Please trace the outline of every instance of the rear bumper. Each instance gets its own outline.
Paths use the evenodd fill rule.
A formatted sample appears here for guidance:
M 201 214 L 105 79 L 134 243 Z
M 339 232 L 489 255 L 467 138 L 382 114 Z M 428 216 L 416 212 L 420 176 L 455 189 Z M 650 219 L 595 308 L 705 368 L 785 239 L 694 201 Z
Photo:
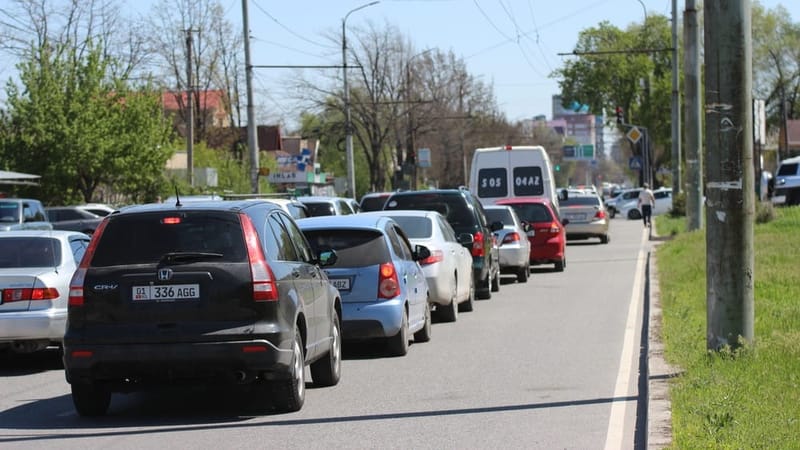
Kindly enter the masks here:
M 566 228 L 567 239 L 584 239 L 592 237 L 598 237 L 608 235 L 608 224 L 605 220 L 601 222 L 597 222 L 582 224 L 576 224 L 570 223 Z
M 531 245 L 530 262 L 532 265 L 553 263 L 564 260 L 564 248 L 559 239 L 555 238 L 550 240 L 543 244 Z
M 519 244 L 505 244 L 499 248 L 499 263 L 501 271 L 510 270 L 515 270 L 526 265 L 530 253 L 527 247 L 520 246 Z
M 396 335 L 399 331 L 402 323 L 404 311 L 404 303 L 400 298 L 377 302 L 364 302 L 342 303 L 342 339 L 347 340 L 360 340 L 389 337 Z
M 11 342 L 27 340 L 49 340 L 55 342 L 61 342 L 65 332 L 67 312 L 64 310 L 47 309 L 30 311 L 10 312 L 0 314 L 0 343 L 5 342 Z

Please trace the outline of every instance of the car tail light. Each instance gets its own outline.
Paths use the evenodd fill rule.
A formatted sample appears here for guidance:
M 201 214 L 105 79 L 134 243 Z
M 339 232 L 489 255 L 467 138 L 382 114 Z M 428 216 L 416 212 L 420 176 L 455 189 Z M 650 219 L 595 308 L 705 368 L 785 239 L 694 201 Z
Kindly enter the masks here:
M 398 276 L 394 266 L 392 263 L 382 263 L 379 268 L 379 281 L 378 298 L 390 299 L 399 296 L 401 292 L 400 291 Z
M 244 214 L 240 215 L 250 264 L 253 289 L 253 301 L 260 302 L 277 301 L 279 297 L 273 273 L 267 263 L 255 228 L 249 217 Z
M 548 229 L 545 230 L 553 234 L 557 234 L 561 232 L 561 227 L 559 223 L 554 221 L 550 225 Z
M 59 295 L 57 289 L 53 288 L 12 288 L 2 290 L 2 297 L 3 303 L 8 303 L 10 302 L 21 301 L 52 300 L 58 298 Z
M 98 226 L 93 233 L 87 249 L 82 258 L 78 268 L 72 276 L 69 287 L 68 302 L 68 307 L 84 306 L 84 280 L 89 266 L 97 247 L 97 245 L 108 223 L 108 218 L 105 218 Z
M 474 234 L 473 239 L 473 244 L 471 254 L 475 257 L 481 257 L 485 255 L 484 246 L 484 238 L 485 238 L 483 233 L 479 231 Z
M 506 234 L 502 242 L 504 244 L 518 242 L 520 241 L 520 235 L 516 232 L 511 232 L 507 234 Z
M 594 218 L 597 219 L 603 219 L 607 216 L 606 215 L 605 211 L 601 210 L 598 210 L 595 215 Z
M 440 250 L 430 250 L 430 255 L 429 257 L 419 261 L 419 265 L 429 265 L 443 261 L 443 252 Z

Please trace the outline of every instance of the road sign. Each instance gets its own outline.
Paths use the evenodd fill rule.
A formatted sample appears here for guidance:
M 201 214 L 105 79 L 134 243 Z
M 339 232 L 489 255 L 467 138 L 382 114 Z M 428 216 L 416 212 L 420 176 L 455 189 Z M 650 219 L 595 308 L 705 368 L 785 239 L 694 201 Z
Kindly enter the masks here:
M 426 168 L 431 167 L 431 152 L 430 148 L 420 148 L 417 152 L 417 164 L 419 167 Z
M 638 156 L 632 156 L 629 160 L 629 168 L 632 170 L 640 170 L 642 167 L 642 162 L 640 157 Z
M 642 136 L 642 132 L 637 128 L 639 127 L 633 126 L 626 134 L 627 138 L 633 143 L 635 144 L 640 140 Z

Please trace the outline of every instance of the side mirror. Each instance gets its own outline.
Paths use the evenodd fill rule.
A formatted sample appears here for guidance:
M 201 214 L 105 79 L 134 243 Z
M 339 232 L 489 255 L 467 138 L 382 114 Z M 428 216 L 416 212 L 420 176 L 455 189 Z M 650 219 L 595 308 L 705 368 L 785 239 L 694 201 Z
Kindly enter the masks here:
M 327 249 L 319 252 L 317 260 L 318 265 L 322 267 L 334 265 L 337 261 L 338 257 L 334 249 Z
M 565 218 L 564 218 L 560 220 L 562 221 L 561 222 L 563 226 L 567 226 L 569 223 L 570 222 L 569 219 Z
M 527 232 L 531 231 L 532 227 L 530 223 L 525 221 L 521 221 L 521 223 L 523 231 Z
M 413 260 L 418 261 L 423 260 L 430 257 L 431 253 L 429 249 L 425 246 L 421 245 L 415 245 L 413 256 Z
M 559 196 L 559 200 L 568 200 L 569 196 L 568 191 L 567 189 L 562 189 L 560 192 Z
M 458 242 L 463 245 L 472 247 L 470 246 L 474 243 L 474 238 L 472 234 L 468 233 L 462 233 L 457 236 L 457 238 Z
M 490 224 L 490 228 L 492 232 L 498 231 L 504 228 L 504 227 L 503 223 L 499 221 L 495 221 Z

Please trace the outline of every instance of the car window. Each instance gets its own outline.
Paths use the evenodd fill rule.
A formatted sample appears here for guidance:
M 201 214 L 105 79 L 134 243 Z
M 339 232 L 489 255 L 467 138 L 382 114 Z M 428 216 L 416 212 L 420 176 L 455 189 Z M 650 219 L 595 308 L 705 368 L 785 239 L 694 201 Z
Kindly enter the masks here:
M 363 212 L 373 211 L 377 211 L 382 210 L 386 201 L 389 196 L 372 196 L 362 198 L 361 202 L 360 207 Z
M 276 238 L 277 252 L 274 259 L 286 261 L 298 261 L 301 259 L 298 256 L 297 251 L 292 241 L 292 237 L 285 227 L 278 213 L 272 213 L 268 219 L 268 223 L 273 233 Z
M 514 223 L 513 217 L 510 210 L 503 208 L 490 208 L 485 210 L 487 219 L 490 223 L 498 221 L 503 223 L 505 225 L 513 225 Z
M 88 239 L 77 238 L 73 238 L 69 241 L 73 257 L 76 263 L 79 263 L 84 255 L 89 243 Z
M 42 208 L 38 207 L 38 204 L 31 202 L 23 202 L 23 217 L 25 222 L 40 221 L 47 221 L 46 216 Z
M 333 204 L 326 202 L 322 202 L 320 203 L 306 203 L 307 208 L 310 215 L 315 217 L 318 216 L 337 215 Z
M 342 215 L 350 215 L 354 213 L 352 209 L 348 203 L 346 201 L 342 200 L 337 200 L 336 202 L 339 210 L 340 210 Z
M 384 208 L 387 210 L 395 210 L 399 209 L 412 210 L 425 210 L 436 211 L 443 215 L 457 233 L 473 233 L 479 230 L 481 225 L 476 219 L 472 209 L 468 206 L 469 202 L 459 194 L 442 194 L 434 193 L 430 194 L 424 193 L 423 194 L 405 195 L 395 195 L 387 202 Z
M 58 266 L 61 262 L 61 244 L 57 239 L 51 238 L 27 237 L 0 238 L 0 268 L 21 268 L 54 267 Z
M 296 248 L 296 252 L 300 261 L 311 262 L 314 258 L 313 253 L 305 237 L 294 222 L 284 215 L 280 215 L 280 218 L 285 228 L 289 234 L 292 242 Z
M 657 191 L 655 192 L 654 193 L 654 198 L 657 199 L 662 199 L 669 198 L 671 194 L 671 192 L 669 191 Z
M 551 222 L 553 219 L 548 209 L 544 204 L 536 203 L 521 203 L 510 205 L 516 212 L 520 220 L 531 223 L 540 222 Z
M 800 163 L 785 163 L 780 165 L 779 170 L 778 168 L 777 176 L 791 176 L 798 175 L 798 168 L 800 165 Z
M 325 229 L 321 230 L 303 230 L 303 232 L 316 254 L 322 249 L 334 249 L 337 254 L 337 261 L 332 267 L 362 267 L 381 264 L 390 261 L 390 254 L 382 233 L 376 230 L 348 229 Z
M 396 226 L 392 226 L 387 229 L 387 235 L 395 253 L 399 258 L 406 260 L 412 260 L 412 252 L 409 244 L 402 233 L 402 230 Z
M 560 206 L 596 206 L 600 205 L 600 201 L 599 197 L 593 196 L 570 196 L 566 199 L 562 199 L 560 202 Z
M 221 211 L 160 211 L 160 212 L 112 216 L 103 232 L 91 263 L 94 266 L 107 266 L 137 264 L 154 264 L 160 261 L 165 254 L 173 252 L 197 252 L 222 254 L 214 261 L 227 262 L 247 262 L 247 254 L 240 220 L 237 214 Z
M 0 222 L 7 222 L 18 223 L 20 218 L 19 213 L 19 204 L 16 202 L 4 202 L 0 201 Z
M 430 218 L 425 217 L 407 216 L 392 216 L 392 219 L 395 220 L 410 238 L 421 239 L 431 238 L 432 234 L 432 229 L 433 225 Z
M 443 236 L 446 241 L 455 242 L 457 243 L 458 241 L 454 231 L 450 225 L 441 217 L 437 217 L 436 219 L 442 231 Z

